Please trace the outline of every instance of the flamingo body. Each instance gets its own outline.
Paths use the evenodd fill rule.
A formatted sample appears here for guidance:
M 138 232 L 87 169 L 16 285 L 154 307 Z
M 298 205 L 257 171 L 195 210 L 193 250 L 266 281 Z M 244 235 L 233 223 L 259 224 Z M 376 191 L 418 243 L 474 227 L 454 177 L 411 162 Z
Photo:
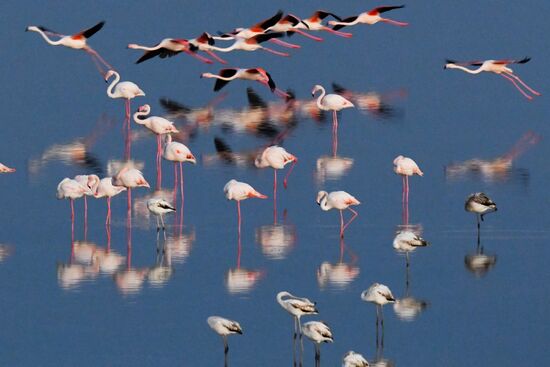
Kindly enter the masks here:
M 228 200 L 234 200 L 238 202 L 250 198 L 257 198 L 266 199 L 267 197 L 254 189 L 253 187 L 246 183 L 237 181 L 233 179 L 226 183 L 223 190 L 225 195 Z
M 410 176 L 415 175 L 423 176 L 423 173 L 418 166 L 415 161 L 410 158 L 401 155 L 396 157 L 393 162 L 394 166 L 394 170 L 397 174 L 405 176 Z
M 16 171 L 16 169 L 15 168 L 11 168 L 7 166 L 3 165 L 5 164 L 0 163 L 0 173 L 12 173 Z

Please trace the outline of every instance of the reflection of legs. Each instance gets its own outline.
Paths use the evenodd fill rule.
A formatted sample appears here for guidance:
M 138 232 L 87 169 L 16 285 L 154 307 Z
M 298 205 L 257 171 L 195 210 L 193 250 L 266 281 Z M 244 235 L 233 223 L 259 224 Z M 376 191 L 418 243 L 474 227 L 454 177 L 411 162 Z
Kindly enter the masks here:
M 315 343 L 315 366 L 318 367 L 320 366 L 320 348 L 319 343 Z
M 378 304 L 376 307 L 376 341 L 377 347 L 379 344 L 379 326 L 380 312 Z
M 111 221 L 111 197 L 107 197 L 107 213 L 105 225 L 110 225 Z
M 84 231 L 84 238 L 86 241 L 87 237 L 87 195 L 84 195 Z
M 74 200 L 72 199 L 70 199 L 71 215 L 71 242 L 74 242 Z
M 181 214 L 179 214 L 183 217 L 184 198 L 184 184 L 183 167 L 183 163 L 181 162 L 179 163 L 180 177 L 180 185 L 181 203 Z
M 338 123 L 337 112 L 335 111 L 333 111 L 333 156 L 335 156 L 337 155 L 338 143 Z
M 476 215 L 477 219 L 477 245 L 479 249 L 480 241 L 480 215 L 478 214 Z

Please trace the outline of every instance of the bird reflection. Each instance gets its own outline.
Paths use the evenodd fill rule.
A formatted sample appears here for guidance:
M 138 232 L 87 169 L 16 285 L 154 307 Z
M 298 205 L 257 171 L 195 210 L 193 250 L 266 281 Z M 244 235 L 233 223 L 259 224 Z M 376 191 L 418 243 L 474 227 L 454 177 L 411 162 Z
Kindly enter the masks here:
M 353 158 L 348 158 L 337 156 L 322 156 L 317 159 L 315 176 L 316 180 L 319 184 L 323 184 L 327 180 L 339 180 L 344 176 L 348 174 L 352 167 L 354 162 Z
M 260 270 L 251 270 L 241 267 L 241 256 L 242 250 L 240 233 L 239 231 L 237 249 L 237 262 L 236 267 L 228 270 L 225 281 L 228 292 L 232 294 L 245 294 L 250 293 L 257 283 L 263 276 L 264 272 Z
M 57 264 L 57 275 L 59 286 L 65 290 L 75 290 L 84 282 L 94 279 L 99 275 L 99 268 L 98 264 L 91 261 L 91 253 L 90 249 L 92 245 L 87 243 L 82 246 L 82 250 L 80 250 L 79 242 L 71 243 L 71 255 L 68 263 L 59 262 Z M 84 260 L 86 256 L 86 253 L 90 255 L 89 261 L 78 264 L 76 255 L 79 251 L 78 260 Z
M 185 233 L 180 225 L 177 231 L 173 234 L 168 236 L 165 243 L 166 252 L 166 256 L 170 258 L 169 261 L 174 264 L 179 264 L 184 263 L 189 256 L 194 242 L 196 238 L 195 232 L 194 228 Z
M 484 247 L 481 243 L 480 237 L 478 234 L 477 240 L 476 251 L 465 256 L 464 261 L 465 267 L 478 278 L 480 278 L 484 276 L 496 265 L 497 257 L 496 255 L 490 255 L 485 253 Z
M 296 241 L 296 229 L 294 225 L 282 224 L 274 224 L 270 225 L 265 225 L 256 229 L 256 240 L 261 246 L 263 254 L 268 258 L 274 260 L 281 260 L 286 258 L 291 250 L 294 246 Z
M 149 268 L 149 271 L 147 275 L 147 278 L 152 287 L 159 288 L 163 286 L 170 280 L 174 273 L 171 260 L 170 248 L 167 248 L 166 243 L 159 244 L 157 240 L 157 253 L 156 258 L 155 265 Z
M 358 257 L 347 247 L 342 238 L 340 241 L 340 253 L 338 263 L 332 264 L 326 261 L 321 264 L 317 271 L 317 280 L 320 288 L 324 289 L 327 285 L 331 286 L 334 290 L 343 290 L 359 275 L 360 271 L 359 267 L 355 265 L 357 263 Z M 344 258 L 345 249 L 349 252 L 350 259 L 350 263 L 345 263 Z
M 30 159 L 28 163 L 28 170 L 31 177 L 39 174 L 41 170 L 47 166 L 49 162 L 56 161 L 68 165 L 74 165 L 85 169 L 86 172 L 93 173 L 103 177 L 103 169 L 100 161 L 91 150 L 96 141 L 108 130 L 113 126 L 114 120 L 106 117 L 106 115 L 102 115 L 97 121 L 95 126 L 91 133 L 87 136 L 82 138 L 78 138 L 71 142 L 63 144 L 55 144 L 49 147 L 37 158 Z
M 383 332 L 382 334 L 382 338 L 380 341 L 377 337 L 376 342 L 376 349 L 375 358 L 368 363 L 372 367 L 394 367 L 395 363 L 391 360 L 384 357 L 384 349 Z
M 0 263 L 4 261 L 10 256 L 12 255 L 13 251 L 13 247 L 9 245 L 0 244 Z
M 513 168 L 513 162 L 530 148 L 535 145 L 540 141 L 541 137 L 532 131 L 528 131 L 519 139 L 509 151 L 501 156 L 488 160 L 475 158 L 461 162 L 451 163 L 445 167 L 445 175 L 448 180 L 455 180 L 465 178 L 481 179 L 486 182 L 504 182 L 517 177 L 522 182 L 527 182 L 529 175 L 529 170 L 521 168 Z
M 406 91 L 400 90 L 382 94 L 375 91 L 361 92 L 353 92 L 336 83 L 332 83 L 332 88 L 334 92 L 350 100 L 361 112 L 366 113 L 375 118 L 380 119 L 392 119 L 400 116 L 400 112 L 391 103 L 391 101 L 400 98 L 406 97 Z

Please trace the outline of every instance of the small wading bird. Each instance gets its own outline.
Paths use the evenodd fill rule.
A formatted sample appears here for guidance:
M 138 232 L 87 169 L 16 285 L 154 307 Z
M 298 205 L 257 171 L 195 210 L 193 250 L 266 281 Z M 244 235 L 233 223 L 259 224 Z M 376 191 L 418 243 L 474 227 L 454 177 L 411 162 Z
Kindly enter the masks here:
M 340 237 L 343 238 L 345 230 L 353 220 L 357 217 L 358 213 L 349 206 L 355 205 L 359 205 L 360 203 L 357 199 L 348 193 L 344 191 L 336 191 L 329 193 L 325 191 L 319 191 L 317 195 L 316 203 L 320 206 L 322 210 L 327 211 L 331 209 L 338 209 L 340 212 Z M 344 226 L 343 211 L 346 209 L 350 210 L 354 214 Z
M 141 63 L 157 56 L 161 58 L 171 57 L 183 52 L 196 58 L 205 63 L 210 64 L 214 63 L 209 59 L 201 56 L 195 53 L 199 48 L 195 45 L 190 43 L 188 40 L 182 39 L 165 38 L 154 46 L 149 47 L 136 44 L 130 44 L 126 47 L 130 49 L 145 50 L 144 54 L 136 61 L 136 64 Z
M 394 167 L 394 172 L 397 174 L 402 176 L 403 180 L 403 185 L 402 198 L 403 202 L 408 203 L 409 193 L 409 186 L 408 177 L 415 175 L 423 176 L 423 173 L 418 166 L 415 161 L 410 158 L 400 155 L 393 160 Z
M 409 253 L 415 250 L 419 247 L 425 247 L 429 245 L 429 243 L 421 237 L 411 231 L 403 231 L 398 233 L 394 239 L 393 243 L 393 247 L 396 251 L 401 252 L 405 252 L 406 258 L 406 266 L 409 267 Z
M 386 286 L 378 283 L 374 283 L 366 290 L 361 293 L 361 298 L 363 301 L 370 302 L 376 304 L 377 310 L 377 317 L 376 322 L 377 328 L 380 321 L 383 330 L 384 325 L 382 308 L 384 304 L 390 303 L 394 303 L 396 300 L 393 295 L 390 289 Z
M 90 28 L 72 35 L 63 35 L 50 30 L 41 26 L 30 26 L 26 28 L 26 31 L 31 31 L 39 33 L 44 39 L 48 43 L 55 46 L 60 45 L 75 49 L 80 49 L 85 51 L 91 56 L 94 63 L 101 74 L 105 73 L 101 65 L 105 66 L 108 69 L 113 69 L 97 52 L 87 45 L 87 39 L 91 37 L 103 27 L 106 22 L 103 21 Z M 59 39 L 54 41 L 50 38 L 51 36 L 55 37 L 59 37 Z
M 316 307 L 316 303 L 309 300 L 310 299 L 295 296 L 286 291 L 282 291 L 277 294 L 276 298 L 278 303 L 289 313 L 293 316 L 294 320 L 294 330 L 293 339 L 296 339 L 297 335 L 300 335 L 301 340 L 302 330 L 300 318 L 304 315 L 314 315 L 319 313 Z
M 338 123 L 337 112 L 343 109 L 348 108 L 354 107 L 353 103 L 341 96 L 336 94 L 326 94 L 325 88 L 319 85 L 315 85 L 311 93 L 313 98 L 318 90 L 322 92 L 317 99 L 316 103 L 318 108 L 323 111 L 333 111 L 333 156 L 336 156 L 337 152 L 337 135 Z
M 230 52 L 234 50 L 251 51 L 255 51 L 260 49 L 273 54 L 286 57 L 291 56 L 287 53 L 280 52 L 263 46 L 260 44 L 272 39 L 277 38 L 283 37 L 284 33 L 268 33 L 266 34 L 259 34 L 255 36 L 248 38 L 236 38 L 234 43 L 230 46 L 223 48 L 212 46 L 211 49 L 213 51 L 226 52 Z
M 508 59 L 500 60 L 473 61 L 463 62 L 459 62 L 447 59 L 444 69 L 458 69 L 471 74 L 478 74 L 482 72 L 492 72 L 503 77 L 511 82 L 521 94 L 529 100 L 532 100 L 533 97 L 527 94 L 518 84 L 518 82 L 531 93 L 536 96 L 540 96 L 541 94 L 530 87 L 512 72 L 514 71 L 510 68 L 506 66 L 510 64 L 524 64 L 531 60 L 528 56 L 520 60 L 512 60 Z M 474 70 L 470 69 L 464 66 L 479 66 L 479 68 Z
M 200 78 L 213 78 L 217 79 L 215 83 L 214 90 L 216 92 L 220 90 L 231 81 L 237 79 L 256 81 L 270 88 L 271 91 L 283 96 L 286 98 L 287 94 L 277 89 L 275 83 L 272 78 L 271 75 L 262 68 L 256 68 L 243 69 L 237 68 L 229 68 L 220 70 L 218 74 L 206 73 L 201 74 Z
M 465 210 L 469 212 L 475 213 L 477 218 L 478 239 L 479 241 L 480 223 L 480 218 L 482 222 L 484 220 L 483 216 L 489 213 L 497 211 L 497 206 L 486 194 L 482 192 L 477 192 L 479 193 L 474 193 L 468 196 L 465 203 Z
M 408 23 L 404 22 L 401 22 L 381 17 L 381 14 L 395 9 L 399 9 L 404 7 L 404 4 L 399 6 L 384 6 L 375 8 L 365 12 L 363 12 L 356 16 L 352 16 L 344 19 L 340 21 L 335 21 L 333 20 L 329 21 L 329 25 L 335 26 L 331 29 L 338 30 L 347 26 L 352 26 L 358 24 L 367 24 L 372 25 L 377 23 L 382 22 L 398 26 L 408 26 Z
M 232 334 L 243 334 L 242 328 L 238 322 L 231 320 L 218 316 L 211 316 L 207 318 L 207 322 L 211 329 L 215 331 L 219 335 L 223 338 L 224 344 L 224 354 L 227 356 L 229 349 L 227 341 L 227 337 Z
M 343 358 L 342 367 L 369 367 L 369 364 L 367 360 L 360 354 L 353 351 L 348 351 L 344 356 Z
M 313 15 L 306 19 L 303 19 L 302 22 L 297 24 L 294 28 L 298 30 L 299 29 L 307 29 L 313 31 L 326 31 L 335 35 L 343 37 L 348 38 L 352 37 L 352 34 L 338 31 L 324 25 L 322 21 L 329 16 L 331 16 L 339 21 L 343 20 L 336 15 L 332 13 L 321 10 L 317 10 Z
M 161 223 L 163 231 L 165 231 L 165 223 L 163 218 L 164 214 L 170 213 L 171 212 L 175 212 L 176 210 L 169 202 L 162 198 L 152 198 L 147 201 L 147 207 L 150 212 L 156 216 L 157 222 L 157 232 L 159 232 L 161 227 L 160 228 Z M 160 222 L 159 220 L 160 217 Z
M 12 173 L 16 171 L 16 169 L 15 168 L 11 168 L 4 165 L 5 164 L 0 163 L 0 173 Z
M 111 220 L 111 198 L 126 190 L 126 187 L 120 186 L 114 186 L 112 181 L 112 177 L 107 177 L 100 180 L 99 184 L 95 193 L 95 197 L 98 198 L 107 197 L 107 214 L 105 224 L 110 226 Z
M 311 321 L 303 324 L 303 334 L 314 343 L 315 347 L 315 357 L 316 365 L 320 365 L 320 344 L 324 342 L 325 343 L 333 343 L 333 338 L 332 333 L 328 325 L 324 322 L 315 321 Z
M 233 179 L 226 183 L 223 190 L 225 195 L 228 200 L 234 200 L 237 202 L 238 216 L 238 233 L 240 238 L 241 226 L 241 216 L 240 201 L 250 198 L 258 198 L 265 199 L 268 197 L 260 193 L 247 183 L 237 181 Z

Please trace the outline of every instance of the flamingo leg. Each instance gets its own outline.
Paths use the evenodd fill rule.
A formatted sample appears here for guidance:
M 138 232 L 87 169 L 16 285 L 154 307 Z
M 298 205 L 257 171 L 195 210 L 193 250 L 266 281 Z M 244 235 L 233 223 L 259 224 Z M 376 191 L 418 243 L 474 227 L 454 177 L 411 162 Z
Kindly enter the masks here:
M 184 184 L 183 167 L 183 163 L 181 162 L 179 163 L 180 175 L 180 185 L 181 203 L 181 215 L 183 219 L 184 196 Z
M 409 198 L 409 180 L 408 176 L 405 177 L 406 185 L 406 203 L 408 206 Z
M 306 32 L 299 29 L 293 29 L 292 31 L 302 35 L 306 37 L 314 40 L 319 42 L 324 40 L 322 39 L 324 38 L 317 37 L 310 34 Z
M 349 209 L 353 214 L 351 218 L 349 220 L 344 226 L 342 231 L 341 236 L 343 239 L 343 235 L 346 228 L 350 225 L 353 220 L 355 220 L 358 215 L 358 213 L 354 210 L 352 208 L 348 207 L 348 211 Z
M 319 367 L 320 365 L 320 348 L 319 343 L 315 343 L 315 363 L 316 367 Z
M 279 56 L 287 57 L 291 56 L 287 53 L 281 52 L 265 47 L 262 47 L 262 50 L 266 51 Z
M 513 78 L 526 88 L 529 91 L 535 95 L 540 96 L 541 94 L 541 93 L 536 91 L 530 87 L 516 75 L 514 74 L 505 72 L 504 74 L 505 74 Z
M 350 38 L 353 36 L 351 33 L 344 32 L 333 30 L 333 29 L 328 27 L 325 27 L 321 30 L 323 30 L 341 37 Z
M 407 26 L 410 24 L 406 22 L 401 22 L 389 19 L 382 19 L 379 21 L 397 26 L 401 26 L 402 27 Z
M 343 214 L 343 210 L 339 210 L 340 214 L 340 237 L 343 238 L 344 234 L 344 225 Z
M 297 159 L 295 159 L 292 164 L 283 181 L 283 185 L 285 189 L 287 188 L 288 184 L 288 179 L 293 169 L 297 162 Z
M 71 241 L 74 242 L 74 217 L 75 219 L 74 212 L 74 200 L 72 199 L 70 199 L 71 215 Z
M 89 53 L 92 60 L 96 68 L 100 74 L 100 75 L 105 76 L 106 73 L 102 66 L 100 62 L 92 53 L 85 49 L 85 51 Z
M 500 74 L 501 76 L 510 81 L 523 96 L 529 100 L 532 100 L 532 97 L 530 96 L 521 89 L 516 82 L 515 79 L 512 78 L 507 75 L 503 74 Z
M 241 233 L 241 214 L 240 201 L 237 201 L 238 217 L 238 236 L 240 239 Z
M 131 188 L 128 188 L 127 193 L 127 210 L 129 216 L 131 212 Z
M 110 225 L 111 221 L 111 197 L 107 197 L 107 213 L 105 225 Z
M 274 38 L 269 40 L 271 42 L 279 45 L 285 47 L 290 48 L 297 49 L 301 48 L 301 46 L 296 44 L 290 43 L 277 39 Z
M 84 195 L 84 231 L 84 237 L 86 241 L 87 235 L 87 195 Z
M 274 205 L 274 209 L 273 213 L 274 217 L 274 223 L 278 222 L 277 221 L 277 170 L 275 169 L 273 169 L 274 173 L 273 189 Z
M 207 54 L 219 62 L 223 64 L 227 64 L 227 61 L 226 61 L 217 55 L 217 54 L 210 50 L 204 50 Z
M 100 62 L 106 67 L 110 70 L 113 70 L 113 67 L 103 59 L 99 53 L 90 47 L 88 45 L 84 50 L 89 53 L 92 57 L 93 58 L 97 59 Z
M 183 51 L 186 53 L 190 55 L 207 64 L 213 64 L 213 61 L 209 59 L 195 53 L 196 52 L 187 51 Z

